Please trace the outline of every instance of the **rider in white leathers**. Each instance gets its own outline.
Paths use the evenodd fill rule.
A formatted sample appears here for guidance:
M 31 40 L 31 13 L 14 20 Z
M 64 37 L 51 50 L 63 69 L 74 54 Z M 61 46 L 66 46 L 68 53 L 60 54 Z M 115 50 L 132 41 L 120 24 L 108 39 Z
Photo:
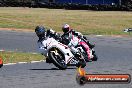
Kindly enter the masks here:
M 44 43 L 48 42 L 43 40 L 45 40 L 49 37 L 54 37 L 56 40 L 58 37 L 56 32 L 55 32 L 51 29 L 50 29 L 46 31 L 46 29 L 42 26 L 37 26 L 35 29 L 36 35 L 37 35 L 39 39 L 37 43 L 38 43 L 39 52 L 46 57 L 46 61 L 48 63 L 50 63 L 50 61 L 47 61 L 50 59 L 47 59 L 48 55 L 47 54 L 47 47 L 45 43 L 44 45 Z M 42 43 L 43 43 L 43 44 L 42 45 Z

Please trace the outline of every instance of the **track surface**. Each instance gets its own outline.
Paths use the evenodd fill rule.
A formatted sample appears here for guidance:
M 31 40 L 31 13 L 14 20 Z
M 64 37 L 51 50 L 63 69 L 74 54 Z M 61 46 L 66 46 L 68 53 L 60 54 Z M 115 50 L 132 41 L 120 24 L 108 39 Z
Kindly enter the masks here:
M 69 67 L 69 69 L 65 70 L 58 70 L 55 66 L 51 64 L 47 64 L 44 62 L 39 62 L 41 63 L 36 63 L 20 64 L 4 66 L 0 70 L 0 88 L 132 88 L 132 83 L 128 84 L 87 84 L 83 86 L 79 86 L 76 82 L 75 78 L 76 74 L 76 67 Z M 100 59 L 96 62 L 91 62 L 87 63 L 87 67 L 85 68 L 87 72 L 88 73 L 92 73 L 96 74 L 100 73 L 103 74 L 108 73 L 108 74 L 112 73 L 116 74 L 119 73 L 124 74 L 128 74 L 132 75 L 132 38 L 122 38 L 116 37 L 98 36 L 88 36 L 91 42 L 96 42 L 96 46 L 95 49 Z M 25 52 L 36 52 L 37 48 L 35 45 L 37 40 L 37 37 L 32 33 L 9 32 L 5 31 L 0 31 L 0 49 L 11 50 L 11 51 L 15 50 Z

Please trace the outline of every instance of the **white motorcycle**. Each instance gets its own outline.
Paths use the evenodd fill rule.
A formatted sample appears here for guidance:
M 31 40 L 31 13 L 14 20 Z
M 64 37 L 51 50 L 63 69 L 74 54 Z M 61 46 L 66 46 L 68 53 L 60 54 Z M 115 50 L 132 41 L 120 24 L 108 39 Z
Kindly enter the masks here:
M 60 69 L 66 69 L 68 65 L 69 66 L 75 66 L 79 67 L 80 66 L 85 67 L 86 65 L 86 63 L 84 59 L 81 54 L 76 57 L 73 54 L 68 46 L 63 44 L 59 42 L 53 38 L 51 37 L 50 39 L 49 36 L 46 40 L 42 41 L 43 48 L 42 46 L 41 49 L 42 47 L 44 51 L 41 52 L 44 53 L 47 58 L 48 56 L 48 58 L 51 62 L 52 63 L 57 67 Z

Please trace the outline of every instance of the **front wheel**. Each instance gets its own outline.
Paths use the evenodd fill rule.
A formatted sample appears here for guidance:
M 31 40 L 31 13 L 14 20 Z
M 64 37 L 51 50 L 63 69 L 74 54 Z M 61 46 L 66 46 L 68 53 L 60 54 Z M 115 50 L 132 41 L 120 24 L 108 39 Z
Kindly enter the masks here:
M 77 63 L 77 67 L 80 67 L 80 65 L 83 69 L 86 65 L 86 62 L 84 58 L 84 57 L 80 51 L 77 56 L 76 54 L 75 57 L 79 62 Z
M 49 57 L 52 61 L 55 66 L 62 70 L 66 69 L 67 67 L 67 65 L 65 63 L 65 58 L 62 52 L 58 49 L 54 47 L 50 49 L 48 55 Z
M 88 58 L 87 52 L 85 48 L 83 47 L 85 46 L 80 45 L 82 46 L 77 46 L 82 48 L 78 48 L 81 53 L 82 54 L 84 59 L 86 62 L 90 62 L 90 60 Z
M 98 59 L 98 57 L 94 52 L 93 56 L 92 61 L 97 61 Z

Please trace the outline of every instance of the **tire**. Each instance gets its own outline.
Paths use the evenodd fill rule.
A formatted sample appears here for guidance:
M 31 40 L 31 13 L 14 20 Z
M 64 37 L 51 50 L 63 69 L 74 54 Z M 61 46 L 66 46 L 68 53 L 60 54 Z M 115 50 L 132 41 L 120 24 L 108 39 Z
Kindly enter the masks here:
M 0 68 L 3 67 L 3 64 L 0 64 Z
M 97 61 L 98 59 L 98 57 L 94 52 L 93 56 L 92 61 Z
M 81 54 L 78 56 L 75 55 L 75 58 L 79 60 L 78 65 L 77 63 L 76 67 L 80 67 L 80 65 L 83 69 L 86 65 L 86 62 L 84 57 L 81 51 L 79 53 Z
M 82 47 L 84 52 L 83 53 L 81 52 L 86 62 L 89 62 L 86 50 L 84 47 L 85 46 L 80 46 Z
M 0 69 L 3 65 L 3 62 L 1 58 L 0 59 Z
M 58 49 L 54 47 L 55 48 L 51 48 L 48 53 L 49 58 L 50 58 L 55 66 L 62 70 L 64 70 L 68 67 L 67 66 L 65 63 L 65 59 L 63 53 Z M 55 55 L 55 53 L 51 51 L 55 51 L 56 49 L 58 53 L 58 55 Z
M 86 62 L 84 61 L 80 61 L 77 65 L 77 67 L 80 67 L 80 65 L 82 69 L 83 68 L 86 66 Z

